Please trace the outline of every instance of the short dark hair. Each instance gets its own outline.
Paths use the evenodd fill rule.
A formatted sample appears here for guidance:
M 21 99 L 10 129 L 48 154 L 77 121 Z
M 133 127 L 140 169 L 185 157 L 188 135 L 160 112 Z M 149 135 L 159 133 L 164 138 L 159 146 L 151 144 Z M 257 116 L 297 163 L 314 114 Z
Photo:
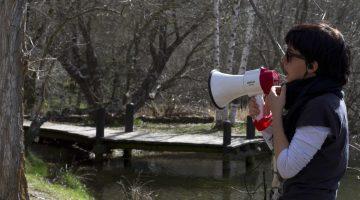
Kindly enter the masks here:
M 297 25 L 290 29 L 285 38 L 286 44 L 299 51 L 305 58 L 307 64 L 317 61 L 318 65 L 317 76 L 326 76 L 338 82 L 344 86 L 347 82 L 350 71 L 350 51 L 348 46 L 347 46 L 343 36 L 340 31 L 325 23 L 318 23 L 316 24 L 303 24 Z

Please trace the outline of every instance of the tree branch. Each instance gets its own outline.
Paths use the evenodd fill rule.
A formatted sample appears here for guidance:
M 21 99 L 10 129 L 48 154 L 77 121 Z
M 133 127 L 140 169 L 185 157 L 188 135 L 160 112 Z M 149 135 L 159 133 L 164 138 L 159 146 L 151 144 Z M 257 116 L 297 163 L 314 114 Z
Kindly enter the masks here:
M 158 91 L 164 91 L 173 86 L 174 83 L 179 79 L 183 78 L 189 65 L 189 63 L 193 55 L 197 52 L 198 48 L 208 40 L 214 33 L 214 31 L 213 31 L 201 40 L 194 46 L 186 57 L 183 65 L 179 71 L 175 73 L 172 77 L 160 85 Z
M 263 16 L 259 11 L 253 1 L 254 0 L 249 0 L 250 3 L 253 8 L 254 11 L 257 16 L 260 20 L 265 29 L 265 30 L 273 45 L 274 46 L 276 55 L 281 56 L 285 54 L 284 51 L 279 43 L 275 38 L 272 33 Z

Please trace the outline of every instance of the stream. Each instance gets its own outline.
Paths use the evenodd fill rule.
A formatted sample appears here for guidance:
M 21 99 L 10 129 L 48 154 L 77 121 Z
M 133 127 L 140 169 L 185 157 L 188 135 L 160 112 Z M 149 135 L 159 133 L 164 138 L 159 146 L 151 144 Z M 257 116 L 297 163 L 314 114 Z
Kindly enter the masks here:
M 113 152 L 113 157 L 102 163 L 94 164 L 94 162 L 88 159 L 88 155 L 75 149 L 43 144 L 36 144 L 33 148 L 34 153 L 46 162 L 51 163 L 74 165 L 86 169 L 87 178 L 86 185 L 96 199 L 112 200 L 119 199 L 129 199 L 122 193 L 124 187 L 131 185 L 133 189 L 139 191 L 144 194 L 149 194 L 153 199 L 166 200 L 175 200 L 208 199 L 221 200 L 264 199 L 265 189 L 268 196 L 272 178 L 271 169 L 271 159 L 269 154 L 262 154 L 250 159 L 251 163 L 246 162 L 246 158 L 236 155 L 231 157 L 229 176 L 224 178 L 222 174 L 222 154 L 192 153 L 153 152 L 145 151 L 133 151 L 131 166 L 125 168 L 121 155 L 122 151 L 117 151 Z M 357 151 L 350 155 L 349 168 L 342 180 L 337 199 L 342 200 L 349 200 L 360 199 L 360 172 L 355 169 L 360 167 L 360 161 L 355 159 L 360 157 Z

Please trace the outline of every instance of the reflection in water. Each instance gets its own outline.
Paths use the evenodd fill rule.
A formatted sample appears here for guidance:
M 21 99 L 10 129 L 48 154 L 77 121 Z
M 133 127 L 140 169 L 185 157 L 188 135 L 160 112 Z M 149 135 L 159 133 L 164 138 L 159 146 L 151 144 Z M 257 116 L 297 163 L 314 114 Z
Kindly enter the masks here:
M 156 193 L 156 199 L 217 199 L 221 200 L 240 199 L 263 199 L 264 192 L 262 186 L 262 173 L 264 170 L 270 172 L 269 155 L 253 158 L 253 164 L 249 166 L 246 174 L 246 159 L 234 156 L 229 163 L 230 169 L 229 178 L 223 178 L 222 159 L 222 155 L 203 154 L 195 153 L 165 153 L 147 156 L 145 151 L 141 157 L 134 156 L 132 162 L 132 169 L 127 170 L 122 167 L 122 159 L 114 159 L 103 166 L 102 170 L 98 172 L 96 184 L 92 186 L 98 195 L 97 198 L 102 199 L 120 199 L 117 195 L 121 189 L 120 185 L 115 183 L 121 179 L 119 177 L 123 176 L 131 182 L 140 177 L 142 183 L 149 182 L 144 187 L 149 188 Z M 272 174 L 268 173 L 266 180 L 270 180 Z
M 263 180 L 266 179 L 267 191 L 271 184 L 272 176 L 270 166 L 271 159 L 269 155 L 263 155 L 252 158 L 245 158 L 238 156 L 232 156 L 229 163 L 230 171 L 228 178 L 223 178 L 222 155 L 194 153 L 159 153 L 139 151 L 132 156 L 131 169 L 124 169 L 122 158 L 114 158 L 101 164 L 96 173 L 94 180 L 87 184 L 97 199 L 104 199 L 109 200 L 121 199 L 121 192 L 122 188 L 118 181 L 127 184 L 139 183 L 144 191 L 152 191 L 154 199 L 166 200 L 187 199 L 208 199 L 221 200 L 244 199 L 264 199 L 264 185 Z M 341 182 L 341 187 L 338 194 L 338 199 L 360 199 L 360 173 L 354 170 L 348 170 L 346 175 Z M 68 149 L 64 149 L 42 145 L 38 145 L 34 150 L 42 157 L 49 162 L 68 162 L 83 159 L 83 157 L 74 158 L 74 155 L 80 155 Z M 350 166 L 360 167 L 359 160 L 350 162 Z M 84 165 L 93 166 L 91 162 L 81 164 Z M 265 177 L 262 175 L 265 171 Z

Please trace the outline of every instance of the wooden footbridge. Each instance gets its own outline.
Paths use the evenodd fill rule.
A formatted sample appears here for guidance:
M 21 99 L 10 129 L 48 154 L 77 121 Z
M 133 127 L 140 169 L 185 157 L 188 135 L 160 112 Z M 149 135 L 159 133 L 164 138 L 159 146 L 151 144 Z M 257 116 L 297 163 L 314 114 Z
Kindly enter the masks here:
M 124 149 L 124 159 L 131 159 L 131 149 L 158 151 L 198 152 L 219 153 L 244 152 L 249 151 L 248 144 L 256 144 L 264 142 L 262 138 L 255 138 L 255 130 L 252 124 L 251 118 L 248 119 L 246 136 L 231 136 L 231 126 L 230 122 L 225 122 L 224 125 L 223 135 L 197 134 L 183 134 L 156 132 L 138 131 L 134 131 L 133 125 L 134 117 L 133 107 L 130 103 L 126 108 L 125 127 L 121 129 L 117 129 L 105 128 L 105 109 L 99 109 L 97 116 L 97 127 L 92 127 L 80 126 L 47 122 L 42 125 L 40 130 L 39 137 L 43 138 L 59 140 L 75 143 L 79 146 L 95 153 L 97 158 L 113 149 Z M 24 127 L 26 131 L 30 126 L 31 121 L 24 121 Z
M 263 140 L 259 138 L 248 139 L 244 136 L 233 136 L 229 138 L 228 144 L 224 144 L 224 140 L 223 136 L 216 135 L 194 134 L 181 134 L 175 133 L 155 132 L 137 131 L 127 132 L 122 129 L 114 129 L 106 128 L 104 131 L 104 136 L 99 138 L 96 137 L 96 128 L 94 127 L 78 126 L 74 125 L 47 122 L 42 125 L 39 137 L 43 138 L 63 140 L 76 143 L 83 145 L 90 146 L 94 145 L 98 142 L 102 143 L 106 148 L 113 149 L 134 149 L 160 151 L 176 151 L 207 152 L 222 153 L 225 147 L 229 151 L 230 151 L 239 149 L 245 145 L 262 142 Z M 30 125 L 30 121 L 25 121 L 24 124 L 26 130 Z

